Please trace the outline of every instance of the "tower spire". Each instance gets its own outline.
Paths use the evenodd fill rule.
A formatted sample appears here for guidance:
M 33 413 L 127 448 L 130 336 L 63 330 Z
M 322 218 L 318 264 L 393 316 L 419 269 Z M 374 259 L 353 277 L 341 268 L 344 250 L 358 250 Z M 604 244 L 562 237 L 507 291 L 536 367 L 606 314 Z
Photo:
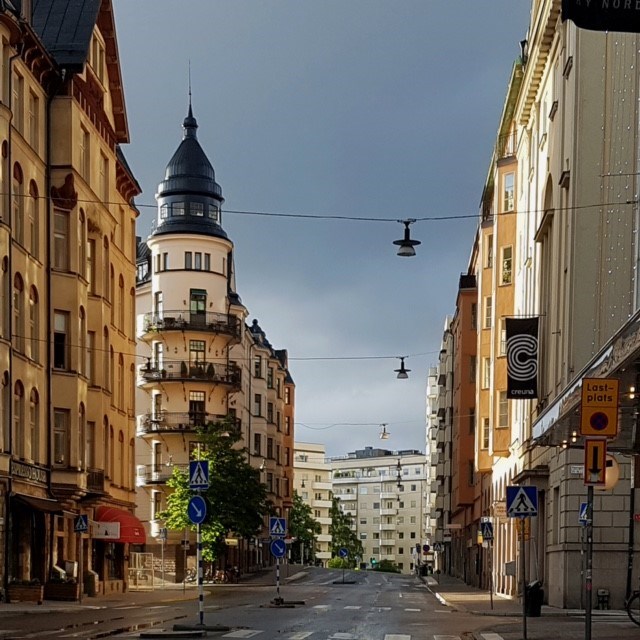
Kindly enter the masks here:
M 197 122 L 193 115 L 192 106 L 191 70 L 190 58 L 188 64 L 188 114 L 183 123 L 184 134 L 183 138 L 191 137 L 195 138 L 196 136 Z

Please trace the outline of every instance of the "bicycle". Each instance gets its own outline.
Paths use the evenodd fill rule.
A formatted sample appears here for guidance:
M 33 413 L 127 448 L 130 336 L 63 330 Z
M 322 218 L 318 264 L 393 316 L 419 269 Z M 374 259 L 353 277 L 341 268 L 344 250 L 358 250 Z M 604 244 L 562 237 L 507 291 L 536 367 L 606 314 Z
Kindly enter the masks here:
M 625 604 L 625 608 L 628 615 L 632 622 L 633 622 L 640 627 L 640 590 L 634 590 L 630 596 L 627 600 Z

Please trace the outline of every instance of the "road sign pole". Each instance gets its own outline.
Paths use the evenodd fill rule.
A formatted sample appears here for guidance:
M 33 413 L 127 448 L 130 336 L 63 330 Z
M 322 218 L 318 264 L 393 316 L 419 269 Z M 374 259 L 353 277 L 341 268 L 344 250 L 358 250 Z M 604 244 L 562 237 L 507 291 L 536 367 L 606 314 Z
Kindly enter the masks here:
M 79 562 L 78 573 L 79 595 L 79 603 L 82 604 L 83 592 L 84 585 L 83 574 L 83 533 L 81 532 L 77 535 L 79 535 Z
M 526 572 L 525 551 L 526 553 L 525 536 L 525 518 L 523 517 L 519 519 L 520 529 L 520 549 L 521 571 L 522 606 L 523 608 L 523 640 L 527 640 L 527 595 Z
M 198 589 L 199 611 L 199 625 L 204 627 L 204 589 L 203 574 L 202 551 L 202 544 L 201 525 L 197 524 L 197 556 L 198 578 Z
M 587 549 L 585 583 L 585 640 L 591 640 L 592 622 L 592 575 L 593 553 L 593 508 L 594 490 L 593 485 L 589 484 L 587 488 L 587 521 L 586 525 Z
M 276 559 L 276 603 L 279 604 L 281 603 L 280 590 L 280 559 L 278 556 Z

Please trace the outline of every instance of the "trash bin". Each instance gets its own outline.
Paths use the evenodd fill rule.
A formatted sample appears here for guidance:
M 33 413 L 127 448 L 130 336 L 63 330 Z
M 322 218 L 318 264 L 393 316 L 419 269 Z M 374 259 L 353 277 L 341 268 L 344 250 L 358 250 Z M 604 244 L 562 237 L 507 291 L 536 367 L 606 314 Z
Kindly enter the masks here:
M 526 604 L 525 608 L 526 616 L 531 617 L 541 617 L 541 609 L 543 602 L 544 592 L 541 581 L 534 581 L 526 585 Z

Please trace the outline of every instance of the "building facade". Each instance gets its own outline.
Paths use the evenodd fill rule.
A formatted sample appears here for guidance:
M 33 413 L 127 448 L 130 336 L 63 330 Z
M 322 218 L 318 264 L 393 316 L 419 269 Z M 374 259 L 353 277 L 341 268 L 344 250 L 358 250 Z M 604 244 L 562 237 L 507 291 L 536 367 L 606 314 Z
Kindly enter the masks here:
M 392 562 L 405 574 L 413 573 L 416 565 L 422 563 L 424 553 L 423 549 L 427 542 L 424 529 L 424 500 L 428 479 L 426 457 L 417 450 L 393 451 L 368 447 L 354 452 L 342 458 L 331 458 L 333 494 L 339 500 L 342 510 L 352 516 L 354 529 L 364 548 L 364 557 L 358 561 L 370 567 L 384 560 Z
M 311 443 L 296 442 L 294 449 L 294 469 L 295 477 L 294 488 L 297 493 L 310 508 L 312 517 L 320 524 L 321 530 L 315 539 L 315 548 L 304 554 L 317 564 L 325 567 L 328 560 L 332 557 L 330 527 L 331 523 L 332 489 L 331 466 L 326 457 L 324 445 Z
M 284 515 L 291 504 L 294 383 L 288 371 L 287 352 L 274 349 L 256 320 L 246 326 L 247 311 L 236 290 L 233 244 L 222 227 L 222 190 L 215 178 L 214 170 L 197 138 L 197 122 L 190 107 L 183 124 L 183 138 L 170 160 L 156 197 L 158 204 L 156 223 L 147 241 L 138 243 L 137 302 L 138 367 L 136 472 L 138 513 L 150 538 L 146 550 L 165 556 L 167 573 L 180 582 L 196 547 L 185 553 L 185 531 L 167 531 L 158 515 L 167 505 L 168 481 L 176 464 L 186 470 L 200 443 L 199 432 L 209 425 L 229 418 L 240 434 L 250 463 L 260 470 L 275 512 Z M 245 570 L 269 560 L 259 538 L 239 541 L 228 548 L 227 560 Z
M 6 201 L 0 221 L 0 320 L 0 432 L 0 582 L 10 598 L 12 583 L 37 582 L 47 586 L 64 578 L 80 583 L 90 593 L 126 590 L 127 558 L 131 545 L 144 543 L 144 533 L 134 516 L 134 344 L 135 220 L 138 214 L 132 199 L 140 191 L 120 148 L 129 140 L 111 0 L 90 0 L 73 4 L 67 14 L 49 9 L 58 3 L 17 2 L 18 13 L 5 3 L 0 10 L 0 36 L 2 43 L 0 130 L 2 154 L 0 177 Z M 76 534 L 76 520 L 80 514 L 91 522 L 110 523 L 108 536 L 93 526 Z M 62 16 L 77 25 L 74 32 L 61 28 Z

